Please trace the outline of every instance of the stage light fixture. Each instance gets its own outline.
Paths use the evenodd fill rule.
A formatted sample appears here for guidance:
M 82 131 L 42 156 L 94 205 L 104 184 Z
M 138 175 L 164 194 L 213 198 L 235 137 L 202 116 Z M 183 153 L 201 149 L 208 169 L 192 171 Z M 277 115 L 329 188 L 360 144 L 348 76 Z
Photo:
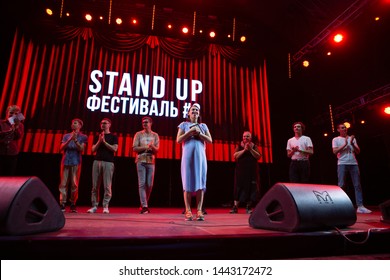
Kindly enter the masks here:
M 66 14 L 67 17 L 70 17 L 70 13 L 68 11 Z
M 328 137 L 328 133 L 324 133 L 324 137 Z
M 240 39 L 241 42 L 245 42 L 246 40 L 246 36 L 241 36 Z
M 116 18 L 115 22 L 119 25 L 122 24 L 122 19 L 120 18 Z
M 99 19 L 102 20 L 103 20 L 103 16 L 100 16 Z
M 360 124 L 361 122 L 361 124 L 365 124 L 365 120 L 361 120 Z
M 386 106 L 384 109 L 384 113 L 388 115 L 390 115 L 390 106 Z
M 137 19 L 132 19 L 131 23 L 132 21 L 132 24 L 136 25 L 138 23 Z
M 302 63 L 303 66 L 305 67 L 309 67 L 310 64 L 308 60 L 304 60 Z
M 183 27 L 182 30 L 183 33 L 186 34 L 190 31 L 189 30 L 188 27 Z
M 348 129 L 352 126 L 351 125 L 349 122 L 344 122 L 345 127 Z
M 92 16 L 90 14 L 86 14 L 85 17 L 85 18 L 87 21 L 91 21 L 92 20 Z
M 215 38 L 216 34 L 214 31 L 211 31 L 209 34 L 210 38 Z
M 327 53 L 327 56 L 333 55 L 332 54 L 329 50 Z
M 46 11 L 47 14 L 51 16 L 52 14 L 53 16 L 53 11 L 51 9 L 47 8 Z
M 344 39 L 344 35 L 340 33 L 339 33 L 335 35 L 334 34 L 333 41 L 336 43 L 341 43 Z

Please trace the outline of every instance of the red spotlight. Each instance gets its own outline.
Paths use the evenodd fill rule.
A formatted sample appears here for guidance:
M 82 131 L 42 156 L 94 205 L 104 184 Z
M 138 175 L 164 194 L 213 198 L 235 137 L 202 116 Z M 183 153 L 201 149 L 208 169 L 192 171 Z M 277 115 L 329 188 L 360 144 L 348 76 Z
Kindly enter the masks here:
M 132 19 L 132 21 L 131 21 L 134 25 L 138 23 L 137 19 Z
M 385 114 L 390 115 L 390 106 L 386 106 L 383 111 L 384 111 Z
M 344 39 L 344 35 L 340 33 L 339 33 L 335 35 L 334 34 L 333 41 L 336 43 L 341 43 Z

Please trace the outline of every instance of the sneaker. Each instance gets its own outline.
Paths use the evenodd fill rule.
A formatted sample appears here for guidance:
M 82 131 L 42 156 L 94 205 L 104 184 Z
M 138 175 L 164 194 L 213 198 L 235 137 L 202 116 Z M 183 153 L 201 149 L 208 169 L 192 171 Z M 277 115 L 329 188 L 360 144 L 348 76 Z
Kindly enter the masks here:
M 191 212 L 192 211 L 186 211 L 185 214 L 185 220 L 188 221 L 192 221 L 193 220 L 193 216 Z
M 77 213 L 76 205 L 72 204 L 71 203 L 70 210 L 72 213 Z
M 363 206 L 358 206 L 357 211 L 357 213 L 362 214 L 368 214 L 372 212 L 372 211 L 368 209 Z
M 230 211 L 229 213 L 232 214 L 237 214 L 238 212 L 238 208 L 235 204 Z
M 203 211 L 197 211 L 196 220 L 199 221 L 204 221 L 204 216 Z
M 93 207 L 88 210 L 87 209 L 87 213 L 96 213 L 97 209 L 97 207 Z
M 252 214 L 253 210 L 249 207 L 246 207 L 246 213 L 248 214 Z
M 103 210 L 103 214 L 109 214 L 109 210 L 108 207 L 104 207 Z
M 64 212 L 66 211 L 65 204 L 60 204 L 61 211 Z
M 149 211 L 148 207 L 142 207 L 141 212 L 140 210 L 140 214 L 145 214 L 150 213 L 150 209 Z

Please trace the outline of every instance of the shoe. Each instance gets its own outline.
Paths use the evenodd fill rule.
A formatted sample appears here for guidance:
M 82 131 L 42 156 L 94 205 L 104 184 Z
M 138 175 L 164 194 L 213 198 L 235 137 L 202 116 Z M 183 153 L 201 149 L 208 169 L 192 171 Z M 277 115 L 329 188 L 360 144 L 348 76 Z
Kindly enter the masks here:
M 60 204 L 61 211 L 64 212 L 66 211 L 65 204 Z
M 97 207 L 93 207 L 88 210 L 87 209 L 87 213 L 96 213 L 97 209 Z
M 246 208 L 246 213 L 248 214 L 252 214 L 253 210 L 249 207 Z
M 193 216 L 191 212 L 192 211 L 186 211 L 185 214 L 185 220 L 188 221 L 192 221 L 193 220 Z
M 205 209 L 204 207 L 202 210 L 203 211 L 203 215 L 207 215 L 208 214 L 206 210 Z
M 109 210 L 108 207 L 104 207 L 103 210 L 103 214 L 109 214 Z
M 357 210 L 356 212 L 360 214 L 368 214 L 372 212 L 372 211 L 368 209 L 363 206 L 358 206 Z
M 199 221 L 204 221 L 204 216 L 203 211 L 197 211 L 196 220 Z
M 237 214 L 238 212 L 238 208 L 235 204 L 230 211 L 229 213 L 232 214 Z
M 150 213 L 150 209 L 149 211 L 148 207 L 142 207 L 142 211 L 141 209 L 140 214 L 145 214 Z
M 70 210 L 72 213 L 77 213 L 76 205 L 72 204 L 71 203 Z

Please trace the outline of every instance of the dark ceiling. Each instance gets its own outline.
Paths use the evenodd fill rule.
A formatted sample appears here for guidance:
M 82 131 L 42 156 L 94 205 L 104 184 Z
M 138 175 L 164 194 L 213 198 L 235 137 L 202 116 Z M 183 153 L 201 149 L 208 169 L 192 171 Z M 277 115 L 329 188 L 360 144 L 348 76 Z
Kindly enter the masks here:
M 287 110 L 292 108 L 285 100 L 299 100 L 299 104 L 295 104 L 296 111 L 291 113 L 291 118 L 311 119 L 328 110 L 328 105 L 340 106 L 356 98 L 390 83 L 390 0 L 217 0 L 111 0 L 61 0 L 16 0 L 14 1 L 2 1 L 3 9 L 2 26 L 9 26 L 10 21 L 14 22 L 31 20 L 30 14 L 38 18 L 44 5 L 51 5 L 58 10 L 63 2 L 63 12 L 69 10 L 75 13 L 88 8 L 108 16 L 110 2 L 112 6 L 112 17 L 130 14 L 135 14 L 147 22 L 146 29 L 150 29 L 151 15 L 155 6 L 156 31 L 164 20 L 193 24 L 194 12 L 196 12 L 197 26 L 218 26 L 223 30 L 231 31 L 234 18 L 236 24 L 235 31 L 248 34 L 247 45 L 265 54 L 268 61 L 271 102 Z M 347 33 L 346 42 L 337 47 L 330 45 L 328 39 L 332 32 L 341 29 Z M 303 69 L 300 62 L 306 58 L 310 59 L 310 67 Z M 290 78 L 288 54 L 292 63 Z M 327 50 L 332 50 L 332 56 L 325 56 Z M 374 21 L 374 16 L 381 16 L 381 21 Z M 18 11 L 21 16 L 14 16 Z

